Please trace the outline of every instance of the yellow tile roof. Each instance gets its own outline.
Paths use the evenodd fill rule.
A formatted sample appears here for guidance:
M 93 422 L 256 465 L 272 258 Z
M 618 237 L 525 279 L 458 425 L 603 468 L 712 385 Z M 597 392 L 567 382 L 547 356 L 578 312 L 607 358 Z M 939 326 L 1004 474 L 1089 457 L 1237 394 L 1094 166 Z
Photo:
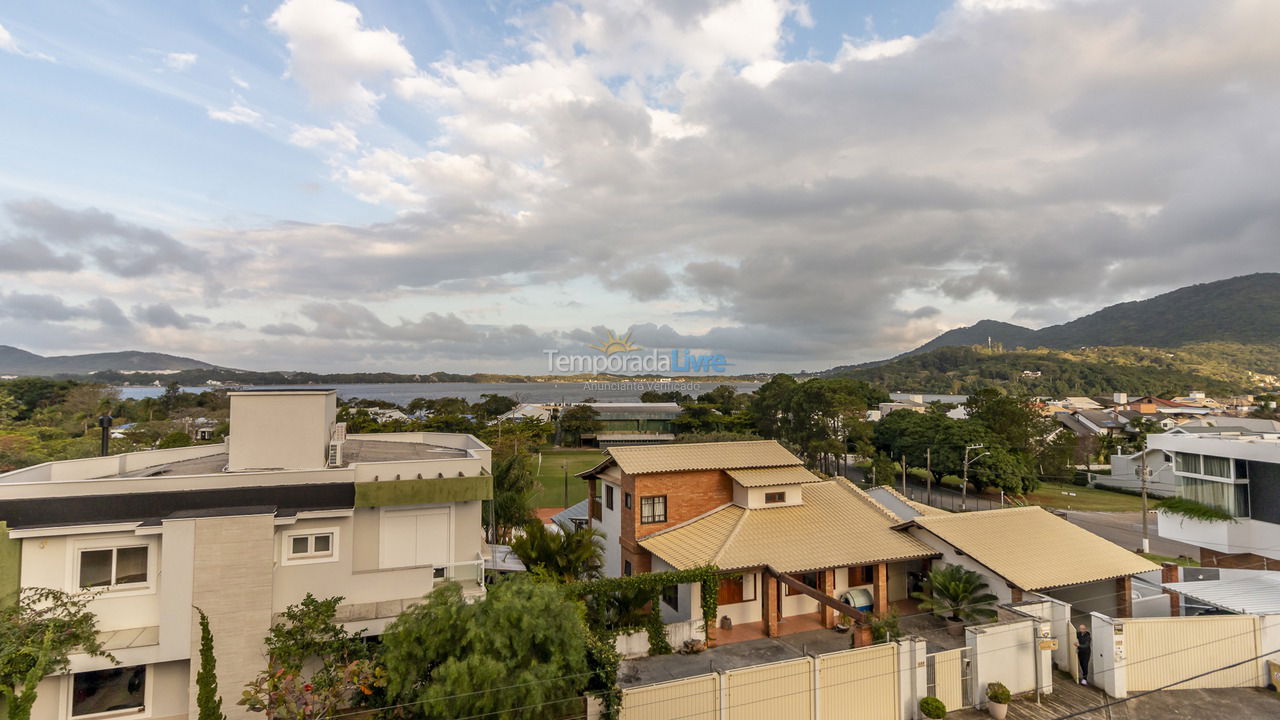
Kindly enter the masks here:
M 637 474 L 701 470 L 778 467 L 803 465 L 802 461 L 773 440 L 756 441 L 696 443 L 661 445 L 612 447 L 607 452 L 627 474 Z
M 732 469 L 726 471 L 732 478 L 744 487 L 748 488 L 821 482 L 823 480 L 800 465 L 783 467 Z
M 641 539 L 640 545 L 679 570 L 712 564 L 727 570 L 742 569 L 767 565 L 785 573 L 934 556 L 937 552 L 909 534 L 891 529 L 895 523 L 887 516 L 832 480 L 805 485 L 803 505 L 748 510 L 736 505 L 725 506 L 699 518 Z
M 1157 565 L 1113 543 L 1052 514 L 1037 506 L 1030 506 L 963 513 L 917 516 L 912 522 L 932 533 L 1023 590 L 1034 591 L 1104 580 L 1159 569 Z

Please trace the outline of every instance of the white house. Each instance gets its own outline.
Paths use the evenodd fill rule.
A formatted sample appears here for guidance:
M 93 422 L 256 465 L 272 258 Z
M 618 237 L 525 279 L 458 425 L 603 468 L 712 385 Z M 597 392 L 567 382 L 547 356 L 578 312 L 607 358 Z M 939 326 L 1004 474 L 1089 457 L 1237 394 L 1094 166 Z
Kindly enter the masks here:
M 232 433 L 224 443 L 49 463 L 0 474 L 0 598 L 31 586 L 98 592 L 92 603 L 105 644 L 120 662 L 73 655 L 69 674 L 45 678 L 32 716 L 38 720 L 129 717 L 159 719 L 193 717 L 199 634 L 195 631 L 194 606 L 207 612 L 216 639 L 219 681 L 230 717 L 247 715 L 234 701 L 241 687 L 265 667 L 262 641 L 277 614 L 309 593 L 318 597 L 345 596 L 337 617 L 347 627 L 376 635 L 405 608 L 446 579 L 458 580 L 471 597 L 484 593 L 481 501 L 492 496 L 490 449 L 470 435 L 437 433 L 345 434 L 344 424 L 336 423 L 335 391 L 310 389 L 230 392 Z

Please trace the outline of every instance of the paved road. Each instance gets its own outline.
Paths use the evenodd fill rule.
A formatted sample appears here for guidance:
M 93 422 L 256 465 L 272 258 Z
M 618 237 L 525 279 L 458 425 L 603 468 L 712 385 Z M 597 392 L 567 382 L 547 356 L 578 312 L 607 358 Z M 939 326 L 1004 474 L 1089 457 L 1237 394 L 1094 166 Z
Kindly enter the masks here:
M 1136 549 L 1141 547 L 1141 512 L 1092 512 L 1068 510 L 1061 511 L 1068 520 L 1077 525 L 1128 549 Z M 1157 535 L 1157 523 L 1154 511 L 1149 518 L 1150 548 L 1152 553 L 1176 557 L 1183 555 L 1199 559 L 1199 547 L 1163 538 Z

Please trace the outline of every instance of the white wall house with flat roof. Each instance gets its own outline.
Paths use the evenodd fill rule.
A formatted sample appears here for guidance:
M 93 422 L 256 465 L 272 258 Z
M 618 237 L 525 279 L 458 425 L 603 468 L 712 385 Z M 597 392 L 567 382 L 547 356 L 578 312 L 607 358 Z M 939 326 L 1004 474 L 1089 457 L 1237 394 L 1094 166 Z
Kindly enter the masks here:
M 1214 566 L 1280 570 L 1280 433 L 1224 431 L 1220 432 L 1174 432 L 1148 436 L 1148 448 L 1162 451 L 1173 471 L 1177 496 L 1206 504 L 1229 513 L 1235 521 L 1208 521 L 1160 512 L 1158 528 L 1161 536 L 1202 547 L 1201 563 Z
M 45 678 L 32 716 L 37 720 L 193 717 L 199 640 L 192 607 L 200 607 L 210 616 L 227 716 L 247 715 L 234 701 L 241 687 L 265 667 L 263 640 L 275 616 L 310 593 L 320 598 L 343 595 L 336 619 L 349 629 L 378 635 L 398 614 L 446 581 L 458 581 L 469 598 L 484 594 L 482 501 L 492 496 L 490 449 L 471 435 L 439 433 L 346 434 L 336 419 L 336 394 L 331 390 L 233 392 L 231 396 L 231 436 L 225 443 L 44 464 L 0 474 L 0 597 L 34 586 L 99 593 L 91 604 L 106 646 L 119 662 L 73 655 L 69 674 Z

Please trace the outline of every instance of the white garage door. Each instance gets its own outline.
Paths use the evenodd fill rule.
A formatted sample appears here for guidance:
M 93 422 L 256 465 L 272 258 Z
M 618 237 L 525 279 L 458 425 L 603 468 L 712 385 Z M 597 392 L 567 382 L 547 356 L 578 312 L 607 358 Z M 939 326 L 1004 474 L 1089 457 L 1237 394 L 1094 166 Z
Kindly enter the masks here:
M 380 567 L 387 568 L 430 565 L 443 566 L 452 561 L 451 508 L 422 509 L 386 511 L 381 518 L 380 537 Z

